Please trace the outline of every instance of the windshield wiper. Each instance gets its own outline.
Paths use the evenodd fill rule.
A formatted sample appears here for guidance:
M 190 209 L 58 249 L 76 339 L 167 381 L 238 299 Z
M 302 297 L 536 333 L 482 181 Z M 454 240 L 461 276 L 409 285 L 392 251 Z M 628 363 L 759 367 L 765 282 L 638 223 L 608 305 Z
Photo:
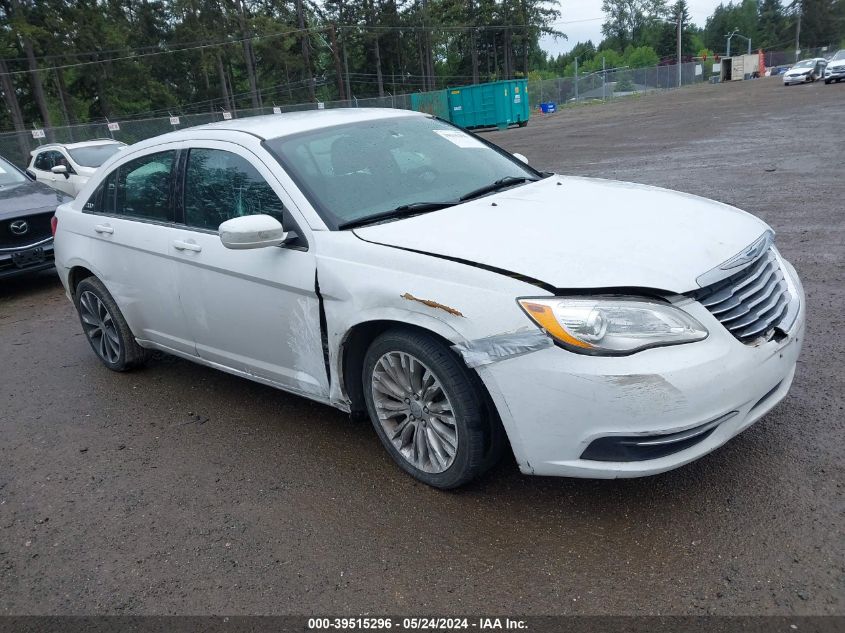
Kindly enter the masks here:
M 454 201 L 445 201 L 441 202 L 415 202 L 401 205 L 393 209 L 375 214 L 370 216 L 344 222 L 338 225 L 338 229 L 342 230 L 366 225 L 386 220 L 400 218 L 454 206 L 458 202 Z
M 460 198 L 460 201 L 464 201 L 479 197 L 488 193 L 492 193 L 511 186 L 527 182 L 535 182 L 539 179 L 525 176 L 507 176 L 497 180 L 490 184 L 471 191 Z

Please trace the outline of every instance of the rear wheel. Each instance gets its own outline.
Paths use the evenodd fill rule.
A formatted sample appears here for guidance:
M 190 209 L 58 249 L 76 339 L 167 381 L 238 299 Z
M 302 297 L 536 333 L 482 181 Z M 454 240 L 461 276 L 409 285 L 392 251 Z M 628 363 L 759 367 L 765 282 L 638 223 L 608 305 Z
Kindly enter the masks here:
M 129 327 L 111 295 L 100 280 L 95 277 L 88 277 L 78 284 L 74 298 L 82 327 L 88 341 L 96 355 L 105 366 L 114 371 L 125 371 L 142 364 L 148 359 L 148 351 L 138 345 Z
M 364 396 L 373 425 L 386 450 L 401 468 L 419 480 L 434 487 L 446 489 L 460 486 L 478 476 L 492 465 L 491 452 L 493 440 L 501 441 L 501 437 L 493 436 L 491 422 L 486 414 L 483 400 L 468 370 L 442 342 L 432 336 L 412 330 L 396 329 L 383 333 L 372 343 L 365 356 L 363 370 Z

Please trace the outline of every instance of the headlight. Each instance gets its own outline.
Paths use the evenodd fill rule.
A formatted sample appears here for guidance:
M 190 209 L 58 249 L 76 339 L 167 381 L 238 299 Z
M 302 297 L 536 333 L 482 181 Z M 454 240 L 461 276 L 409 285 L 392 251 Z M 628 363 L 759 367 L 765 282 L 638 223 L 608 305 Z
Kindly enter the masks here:
M 708 333 L 704 326 L 688 314 L 672 305 L 633 298 L 526 298 L 518 299 L 518 303 L 529 317 L 564 347 L 575 352 L 594 355 L 628 355 L 646 348 L 699 341 L 707 337 Z

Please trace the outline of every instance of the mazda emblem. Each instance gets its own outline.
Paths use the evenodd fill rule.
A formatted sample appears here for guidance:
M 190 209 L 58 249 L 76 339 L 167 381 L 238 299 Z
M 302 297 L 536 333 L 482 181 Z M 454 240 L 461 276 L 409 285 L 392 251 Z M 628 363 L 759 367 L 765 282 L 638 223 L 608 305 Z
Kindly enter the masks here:
M 10 223 L 10 228 L 11 232 L 15 235 L 23 235 L 28 232 L 29 228 L 28 222 L 25 220 L 17 220 Z

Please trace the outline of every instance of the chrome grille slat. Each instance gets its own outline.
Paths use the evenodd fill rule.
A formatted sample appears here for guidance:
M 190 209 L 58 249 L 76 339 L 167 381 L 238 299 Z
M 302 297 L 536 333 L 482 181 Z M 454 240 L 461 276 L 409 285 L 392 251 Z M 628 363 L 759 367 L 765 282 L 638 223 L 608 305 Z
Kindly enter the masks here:
M 730 277 L 726 280 L 718 282 L 708 288 L 713 288 L 714 292 L 701 302 L 707 307 L 717 304 L 728 299 L 747 285 L 753 283 L 760 273 L 762 269 L 772 262 L 772 257 L 767 253 L 766 257 L 762 257 L 744 269 L 740 274 L 744 273 L 743 278 L 735 284 L 729 283 L 736 275 Z
M 730 322 L 751 312 L 755 307 L 769 298 L 776 289 L 777 284 L 779 284 L 782 278 L 775 277 L 768 282 L 765 286 L 754 293 L 748 296 L 740 303 L 739 307 L 729 313 L 717 316 L 723 323 Z
M 788 307 L 790 296 L 788 291 L 778 298 L 776 305 L 765 318 L 761 318 L 754 324 L 743 330 L 739 335 L 743 337 L 752 337 L 763 333 L 777 321 L 782 317 Z
M 775 291 L 766 298 L 766 303 L 762 304 L 757 310 L 752 310 L 742 318 L 735 322 L 731 322 L 727 327 L 731 331 L 751 325 L 757 321 L 765 314 L 774 308 L 781 297 L 782 292 Z M 783 291 L 787 290 L 784 285 Z
M 744 290 L 739 291 L 735 290 L 731 297 L 727 300 L 715 305 L 707 306 L 713 314 L 718 314 L 723 313 L 736 307 L 746 299 L 766 286 L 769 280 L 774 275 L 778 272 L 776 268 L 767 264 L 758 275 L 754 276 L 753 283 L 746 285 Z
M 788 311 L 789 303 L 791 299 L 783 272 L 774 253 L 769 249 L 754 262 L 727 278 L 689 294 L 706 308 L 740 341 L 749 343 L 761 336 L 767 335 L 777 326 Z

